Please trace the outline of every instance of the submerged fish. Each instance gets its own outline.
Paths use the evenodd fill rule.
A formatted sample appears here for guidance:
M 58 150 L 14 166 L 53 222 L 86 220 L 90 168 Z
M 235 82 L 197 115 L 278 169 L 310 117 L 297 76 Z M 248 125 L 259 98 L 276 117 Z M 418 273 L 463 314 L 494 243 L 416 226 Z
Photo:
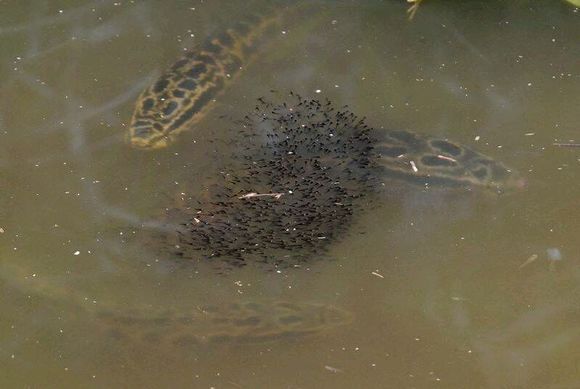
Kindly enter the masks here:
M 214 99 L 220 95 L 252 59 L 266 37 L 271 35 L 280 21 L 280 12 L 273 13 L 266 9 L 260 14 L 253 14 L 218 35 L 211 37 L 204 43 L 188 52 L 185 56 L 176 62 L 149 87 L 138 98 L 128 131 L 128 140 L 132 146 L 142 149 L 156 149 L 165 147 L 172 143 L 179 134 L 201 120 L 213 105 Z
M 0 263 L 0 273 L 6 284 L 23 291 L 28 295 L 33 294 L 57 306 L 64 306 L 72 312 L 81 309 L 90 318 L 95 329 L 112 339 L 134 345 L 152 343 L 158 348 L 163 344 L 169 350 L 182 346 L 227 343 L 251 344 L 301 338 L 305 336 L 319 334 L 342 325 L 348 324 L 352 319 L 351 313 L 332 305 L 310 301 L 294 302 L 272 299 L 260 299 L 225 303 L 202 303 L 180 304 L 179 308 L 169 308 L 146 304 L 135 305 L 131 308 L 124 308 L 114 299 L 100 299 L 98 304 L 93 304 L 80 296 L 84 295 L 64 281 L 30 274 L 26 268 L 18 264 Z
M 165 312 L 156 317 L 141 317 L 140 312 L 133 315 L 129 312 L 123 314 L 100 312 L 98 316 L 100 323 L 109 326 L 109 333 L 120 340 L 129 340 L 133 343 L 153 342 L 157 344 L 164 342 L 171 346 L 187 346 L 191 345 L 225 343 L 251 344 L 277 341 L 290 338 L 298 338 L 319 333 L 350 322 L 351 314 L 334 306 L 316 303 L 273 301 L 264 300 L 251 302 L 196 306 L 189 312 Z

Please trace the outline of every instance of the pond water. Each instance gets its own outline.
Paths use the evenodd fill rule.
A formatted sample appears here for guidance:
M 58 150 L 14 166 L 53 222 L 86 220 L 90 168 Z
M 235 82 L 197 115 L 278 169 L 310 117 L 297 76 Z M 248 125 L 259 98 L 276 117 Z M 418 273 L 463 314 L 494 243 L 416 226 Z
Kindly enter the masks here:
M 146 151 L 131 148 L 124 139 L 138 94 L 188 49 L 236 22 L 243 14 L 264 8 L 265 2 L 225 1 L 0 1 L 0 309 L 0 386 L 7 387 L 375 388 L 494 388 L 505 387 L 580 388 L 580 304 L 580 147 L 579 108 L 580 11 L 562 2 L 424 1 L 412 21 L 408 21 L 405 1 L 322 1 L 286 8 L 279 27 L 201 121 L 164 150 Z M 386 190 L 378 201 L 366 202 L 343 237 L 331 243 L 324 256 L 301 267 L 272 271 L 251 267 L 218 274 L 186 261 L 163 258 L 136 236 L 159 218 L 180 192 L 199 198 L 223 165 L 237 153 L 233 122 L 253 109 L 257 98 L 273 91 L 295 91 L 304 96 L 331 100 L 337 107 L 346 105 L 374 128 L 406 129 L 456 141 L 509 165 L 527 180 L 524 188 L 500 195 L 486 190 L 426 189 L 385 180 Z M 307 336 L 275 336 L 268 342 L 174 343 L 163 338 L 184 328 L 162 325 L 152 339 L 135 336 L 141 319 L 149 326 L 168 309 L 182 317 L 206 304 L 217 306 L 263 301 L 335 307 L 352 319 Z M 103 312 L 137 321 L 127 336 L 117 337 L 103 323 Z M 209 325 L 192 331 L 212 331 Z

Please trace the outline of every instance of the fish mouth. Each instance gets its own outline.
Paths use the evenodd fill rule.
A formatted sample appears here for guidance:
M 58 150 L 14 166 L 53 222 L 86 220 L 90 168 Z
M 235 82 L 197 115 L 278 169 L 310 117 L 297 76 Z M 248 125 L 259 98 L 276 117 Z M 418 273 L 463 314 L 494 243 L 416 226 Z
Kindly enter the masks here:
M 499 182 L 493 182 L 488 187 L 498 194 L 506 194 L 518 192 L 527 189 L 529 183 L 527 179 L 512 171 L 510 177 Z
M 145 127 L 142 128 L 136 128 L 131 131 L 128 141 L 131 146 L 136 149 L 145 150 L 155 150 L 162 149 L 168 147 L 172 142 L 172 138 L 164 134 L 151 135 L 151 130 Z
M 506 185 L 507 186 L 511 189 L 514 190 L 523 190 L 527 189 L 528 185 L 529 184 L 527 179 L 523 177 L 515 177 L 509 181 Z

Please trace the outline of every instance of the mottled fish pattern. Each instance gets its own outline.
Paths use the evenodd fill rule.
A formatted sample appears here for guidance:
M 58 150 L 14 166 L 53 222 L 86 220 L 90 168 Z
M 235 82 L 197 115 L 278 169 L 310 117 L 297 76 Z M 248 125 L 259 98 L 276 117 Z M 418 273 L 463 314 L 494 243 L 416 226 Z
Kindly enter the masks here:
M 381 169 L 380 175 L 382 179 L 399 179 L 410 183 L 428 186 L 475 188 L 481 187 L 500 192 L 520 188 L 525 184 L 520 176 L 502 163 L 491 158 L 470 148 L 447 139 L 418 134 L 407 130 L 383 130 L 374 132 L 377 142 L 374 149 L 378 164 Z
M 164 73 L 149 87 L 138 98 L 128 132 L 128 140 L 131 145 L 140 149 L 157 149 L 165 147 L 172 143 L 179 134 L 201 120 L 211 108 L 215 99 L 224 91 L 231 82 L 251 60 L 265 38 L 273 34 L 280 21 L 280 12 L 275 13 L 263 8 L 261 15 L 254 13 L 223 32 L 210 38 L 204 43 L 187 53 Z
M 135 344 L 153 343 L 158 350 L 164 343 L 169 350 L 179 347 L 187 347 L 203 344 L 236 343 L 253 344 L 273 342 L 284 339 L 294 339 L 323 332 L 350 322 L 352 318 L 350 313 L 330 305 L 311 303 L 301 303 L 278 301 L 255 301 L 249 302 L 195 306 L 189 313 L 168 311 L 157 317 L 141 317 L 139 312 L 122 314 L 116 313 L 98 312 L 99 322 L 110 335 L 119 340 Z
M 21 263 L 0 263 L 1 281 L 10 281 L 5 284 L 20 290 L 29 298 L 34 295 L 46 304 L 67 304 L 67 310 L 75 311 L 75 307 L 88 314 L 93 321 L 95 330 L 117 341 L 135 345 L 142 344 L 159 351 L 163 349 L 170 352 L 181 346 L 187 347 L 201 344 L 232 343 L 246 343 L 255 344 L 290 339 L 297 339 L 305 336 L 319 334 L 350 323 L 353 318 L 351 313 L 332 305 L 314 302 L 299 302 L 270 299 L 262 299 L 212 303 L 207 301 L 201 302 L 181 303 L 179 308 L 146 304 L 132 304 L 129 309 L 115 299 L 100 299 L 98 304 L 88 304 L 83 293 L 67 284 L 48 277 L 39 278 L 33 277 L 30 269 Z

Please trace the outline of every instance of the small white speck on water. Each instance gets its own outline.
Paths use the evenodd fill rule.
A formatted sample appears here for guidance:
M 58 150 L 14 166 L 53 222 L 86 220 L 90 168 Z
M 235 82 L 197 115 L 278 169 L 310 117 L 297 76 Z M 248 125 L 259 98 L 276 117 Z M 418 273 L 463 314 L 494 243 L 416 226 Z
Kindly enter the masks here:
M 342 373 L 342 370 L 328 365 L 325 365 L 324 368 L 329 371 L 333 373 Z
M 418 172 L 418 169 L 414 161 L 410 161 L 410 165 L 411 165 L 413 171 L 416 173 Z
M 323 91 L 321 89 L 317 89 L 316 91 L 315 89 L 315 93 L 320 93 Z
M 79 252 L 78 250 L 74 252 L 73 255 L 76 256 L 80 255 L 80 250 Z
M 536 254 L 532 254 L 531 256 L 527 258 L 527 260 L 522 263 L 519 267 L 519 269 L 521 269 L 535 261 L 538 257 L 538 255 Z

